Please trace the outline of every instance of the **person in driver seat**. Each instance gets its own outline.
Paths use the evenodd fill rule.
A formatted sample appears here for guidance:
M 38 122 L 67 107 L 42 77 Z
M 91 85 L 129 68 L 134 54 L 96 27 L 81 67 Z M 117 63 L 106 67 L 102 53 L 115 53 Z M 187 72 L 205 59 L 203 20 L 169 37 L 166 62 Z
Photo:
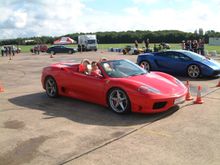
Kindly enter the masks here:
M 88 64 L 89 65 L 90 64 L 89 60 L 85 59 L 84 58 L 81 62 L 81 64 L 79 66 L 79 72 L 82 73 L 89 74 Z
M 94 60 L 91 64 L 92 68 L 91 73 L 92 76 L 101 77 L 102 77 L 101 72 L 97 65 L 97 62 L 95 61 Z

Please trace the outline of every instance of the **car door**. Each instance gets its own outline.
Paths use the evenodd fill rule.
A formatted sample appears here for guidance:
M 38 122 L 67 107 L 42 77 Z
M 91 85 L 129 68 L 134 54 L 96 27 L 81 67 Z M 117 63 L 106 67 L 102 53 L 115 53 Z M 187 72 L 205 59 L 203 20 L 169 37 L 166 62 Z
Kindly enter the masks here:
M 162 71 L 170 73 L 181 73 L 185 72 L 187 65 L 187 61 L 191 59 L 187 58 L 188 57 L 179 52 L 168 51 L 166 52 L 162 52 L 158 57 L 156 63 L 160 66 L 161 70 Z
M 50 50 L 53 51 L 56 53 L 58 53 L 59 50 L 57 46 L 55 46 Z
M 157 67 L 156 66 L 155 70 L 165 72 L 169 72 L 170 70 L 168 66 L 169 54 L 166 52 L 160 52 L 156 54 L 155 53 L 155 58 L 154 62 L 156 63 Z
M 69 93 L 70 96 L 84 100 L 91 102 L 101 104 L 105 103 L 105 86 L 106 82 L 104 78 L 99 78 L 94 76 L 88 75 L 82 74 L 84 73 L 73 72 L 71 76 L 69 76 L 68 86 L 70 90 Z
M 62 53 L 63 50 L 63 46 L 57 46 L 57 53 Z

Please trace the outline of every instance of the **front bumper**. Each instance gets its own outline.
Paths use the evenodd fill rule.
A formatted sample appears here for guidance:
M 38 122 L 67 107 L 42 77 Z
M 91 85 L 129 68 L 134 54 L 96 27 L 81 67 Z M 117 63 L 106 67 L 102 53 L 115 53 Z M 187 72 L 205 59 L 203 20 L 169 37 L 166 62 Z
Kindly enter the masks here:
M 213 72 L 213 76 L 217 76 L 220 75 L 220 70 L 214 70 Z
M 147 98 L 146 96 L 142 96 L 138 95 L 134 96 L 134 98 L 131 96 L 129 96 L 131 100 L 131 102 L 132 112 L 147 113 L 157 113 L 169 110 L 172 107 L 176 105 L 181 104 L 185 102 L 185 98 L 187 93 L 187 90 L 185 90 L 180 94 L 175 96 L 167 97 L 161 98 L 163 97 L 157 98 Z

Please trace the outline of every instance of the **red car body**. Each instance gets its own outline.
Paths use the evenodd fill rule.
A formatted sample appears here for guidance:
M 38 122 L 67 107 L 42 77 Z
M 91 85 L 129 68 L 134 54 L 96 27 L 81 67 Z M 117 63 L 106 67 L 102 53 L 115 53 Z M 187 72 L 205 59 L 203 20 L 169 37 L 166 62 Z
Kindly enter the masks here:
M 43 88 L 46 89 L 45 82 L 48 77 L 52 77 L 56 82 L 58 90 L 59 95 L 71 97 L 98 104 L 105 106 L 109 106 L 108 101 L 108 94 L 111 89 L 117 88 L 121 89 L 125 91 L 130 101 L 131 110 L 132 112 L 149 113 L 154 113 L 161 112 L 165 111 L 174 106 L 185 101 L 185 97 L 187 92 L 187 89 L 184 84 L 172 76 L 165 73 L 159 72 L 153 72 L 147 73 L 143 75 L 130 76 L 121 78 L 113 78 L 108 75 L 100 64 L 98 63 L 99 68 L 102 71 L 103 77 L 96 77 L 89 75 L 84 74 L 79 72 L 79 64 L 69 63 L 56 63 L 44 68 L 42 72 L 42 77 L 41 79 Z M 146 92 L 142 91 L 142 86 L 152 88 L 161 92 L 159 93 Z

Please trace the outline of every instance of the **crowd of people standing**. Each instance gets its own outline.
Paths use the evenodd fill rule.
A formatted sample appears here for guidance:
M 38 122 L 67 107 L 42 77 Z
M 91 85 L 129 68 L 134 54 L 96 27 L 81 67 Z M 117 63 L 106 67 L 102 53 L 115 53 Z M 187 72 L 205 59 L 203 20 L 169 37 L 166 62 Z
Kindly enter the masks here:
M 14 56 L 15 55 L 15 51 L 12 46 L 3 46 L 1 49 L 1 55 L 4 56 L 4 55 L 8 56 L 9 54 L 9 56 L 13 55 Z
M 205 55 L 204 48 L 205 50 L 205 43 L 204 39 L 200 39 L 198 40 L 192 40 L 194 41 L 190 40 L 184 41 L 184 40 L 182 41 L 181 46 L 183 50 L 193 51 L 193 52 L 203 55 Z

